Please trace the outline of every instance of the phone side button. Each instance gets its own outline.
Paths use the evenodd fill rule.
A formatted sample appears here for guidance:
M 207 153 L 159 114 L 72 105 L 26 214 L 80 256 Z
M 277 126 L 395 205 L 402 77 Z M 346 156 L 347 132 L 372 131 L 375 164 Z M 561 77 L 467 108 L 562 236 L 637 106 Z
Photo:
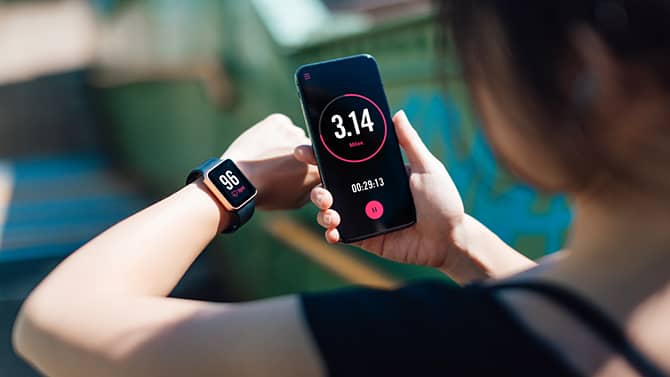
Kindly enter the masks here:
M 384 209 L 383 205 L 379 201 L 373 200 L 369 202 L 368 202 L 365 207 L 365 212 L 368 218 L 373 219 L 371 220 L 376 220 L 380 219 L 383 215 L 384 211 Z

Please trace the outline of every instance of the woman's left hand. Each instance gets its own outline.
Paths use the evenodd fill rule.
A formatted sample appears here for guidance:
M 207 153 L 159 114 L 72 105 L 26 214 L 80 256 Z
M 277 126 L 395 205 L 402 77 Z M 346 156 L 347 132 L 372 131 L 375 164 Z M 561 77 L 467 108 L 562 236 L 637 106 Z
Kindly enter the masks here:
M 249 179 L 258 190 L 257 207 L 263 209 L 286 209 L 299 208 L 307 202 L 311 189 L 320 182 L 318 170 L 315 166 L 309 166 L 297 160 L 294 156 L 294 151 L 297 146 L 311 143 L 302 128 L 296 126 L 287 116 L 280 114 L 272 114 L 243 133 L 232 143 L 223 155 L 223 159 L 232 159 Z

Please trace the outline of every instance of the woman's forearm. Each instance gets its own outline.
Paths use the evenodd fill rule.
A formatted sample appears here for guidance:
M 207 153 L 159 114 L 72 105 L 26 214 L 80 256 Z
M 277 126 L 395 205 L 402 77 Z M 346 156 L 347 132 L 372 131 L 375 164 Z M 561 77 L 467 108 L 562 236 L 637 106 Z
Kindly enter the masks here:
M 267 350 L 269 355 L 279 355 L 288 372 L 298 367 L 317 364 L 300 316 L 298 301 L 295 297 L 287 297 L 256 304 L 233 304 L 166 298 L 193 262 L 220 231 L 228 227 L 231 218 L 200 180 L 115 225 L 79 249 L 59 265 L 26 299 L 14 325 L 12 341 L 16 352 L 43 373 L 55 376 L 105 376 L 239 375 L 282 373 L 282 368 L 275 362 L 258 362 L 257 350 Z M 295 146 L 308 142 L 303 131 L 295 126 L 285 116 L 273 115 L 260 122 L 236 139 L 226 152 L 258 190 L 257 207 L 286 209 L 300 206 L 309 190 L 319 181 L 318 170 L 294 159 Z M 265 337 L 268 333 L 277 334 L 275 343 Z M 243 335 L 245 347 L 239 347 L 239 338 Z M 284 375 L 301 375 L 305 373 L 285 372 Z
M 457 254 L 461 256 L 449 265 L 440 269 L 459 284 L 466 284 L 473 281 L 490 278 L 502 278 L 534 267 L 536 263 L 511 247 L 503 241 L 489 229 L 473 217 L 466 215 L 465 219 L 457 237 L 457 247 L 461 248 Z
M 33 295 L 40 295 L 42 290 L 62 290 L 81 293 L 141 295 L 150 296 L 165 296 L 171 291 L 194 260 L 228 222 L 228 215 L 211 196 L 202 182 L 198 181 L 183 188 L 172 195 L 115 225 L 86 244 L 68 258 L 39 286 Z
M 152 298 L 168 295 L 200 253 L 223 227 L 227 226 L 229 217 L 200 181 L 185 187 L 174 194 L 115 225 L 83 246 L 64 261 L 35 289 L 24 303 L 14 327 L 13 342 L 16 350 L 40 369 L 60 375 L 72 375 L 72 370 L 64 367 L 61 363 L 78 359 L 90 361 L 92 370 L 97 365 L 112 366 L 115 355 L 151 336 L 153 329 L 188 316 L 203 306 L 180 302 L 160 304 Z M 162 308 L 172 305 L 167 313 Z

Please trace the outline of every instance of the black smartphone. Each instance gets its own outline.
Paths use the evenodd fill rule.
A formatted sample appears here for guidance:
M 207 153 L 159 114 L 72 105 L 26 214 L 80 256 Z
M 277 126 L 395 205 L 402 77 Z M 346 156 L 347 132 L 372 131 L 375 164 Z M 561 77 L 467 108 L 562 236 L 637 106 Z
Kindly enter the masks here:
M 371 55 L 364 54 L 301 66 L 296 70 L 295 79 L 305 118 L 314 149 L 324 187 L 332 193 L 334 199 L 333 208 L 341 215 L 341 223 L 338 229 L 341 241 L 347 243 L 365 239 L 411 226 L 416 220 L 415 208 L 411 194 L 408 177 L 400 150 L 377 63 Z

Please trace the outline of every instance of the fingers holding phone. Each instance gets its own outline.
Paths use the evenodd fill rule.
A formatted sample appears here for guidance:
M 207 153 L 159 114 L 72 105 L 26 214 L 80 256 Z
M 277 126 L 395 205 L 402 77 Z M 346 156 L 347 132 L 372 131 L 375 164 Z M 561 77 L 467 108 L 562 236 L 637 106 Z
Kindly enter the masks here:
M 417 213 L 416 225 L 396 232 L 380 235 L 353 243 L 368 251 L 392 260 L 405 263 L 427 264 L 438 268 L 447 258 L 447 253 L 455 239 L 451 235 L 455 233 L 464 215 L 462 200 L 454 184 L 444 166 L 428 149 L 412 126 L 404 113 L 400 111 L 393 118 L 394 125 L 400 145 L 404 151 L 410 163 L 408 175 Z M 333 195 L 320 184 L 311 191 L 310 199 L 319 209 L 316 222 L 325 229 L 325 238 L 330 243 L 340 242 L 340 235 L 338 228 L 342 220 L 340 214 L 332 208 Z M 297 159 L 308 164 L 316 164 L 316 159 L 311 146 L 306 145 L 297 147 L 295 153 Z

